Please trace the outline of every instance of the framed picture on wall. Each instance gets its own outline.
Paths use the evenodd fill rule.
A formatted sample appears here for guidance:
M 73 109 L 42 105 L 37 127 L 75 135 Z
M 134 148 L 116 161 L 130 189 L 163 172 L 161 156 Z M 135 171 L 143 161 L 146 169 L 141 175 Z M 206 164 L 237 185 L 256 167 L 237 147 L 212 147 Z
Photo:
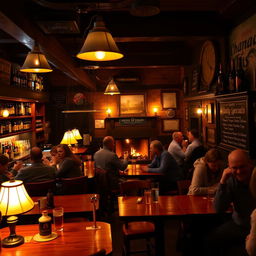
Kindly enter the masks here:
M 161 95 L 162 104 L 162 108 L 165 109 L 177 108 L 176 93 L 174 92 L 162 92 Z
M 208 144 L 215 145 L 216 143 L 215 134 L 215 130 L 214 128 L 210 128 L 206 127 L 206 132 L 207 142 Z
M 105 120 L 103 119 L 96 119 L 95 122 L 95 129 L 104 129 L 105 127 Z
M 120 108 L 119 106 L 120 111 L 120 115 L 144 115 L 145 113 L 145 95 L 143 94 L 130 94 L 126 95 L 120 95 Z
M 210 123 L 214 123 L 214 105 L 215 104 L 211 103 L 207 105 L 207 122 Z
M 165 132 L 178 131 L 180 127 L 180 120 L 178 119 L 162 119 L 162 131 Z

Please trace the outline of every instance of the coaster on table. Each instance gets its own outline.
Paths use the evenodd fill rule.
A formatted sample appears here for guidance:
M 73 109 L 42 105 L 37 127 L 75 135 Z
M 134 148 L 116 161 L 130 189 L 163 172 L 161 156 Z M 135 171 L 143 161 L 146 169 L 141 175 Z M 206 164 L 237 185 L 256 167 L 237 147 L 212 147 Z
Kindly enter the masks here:
M 34 236 L 33 239 L 36 241 L 41 242 L 45 242 L 53 240 L 57 238 L 58 237 L 57 233 L 53 232 L 52 232 L 51 236 L 50 236 L 46 238 L 45 238 L 41 236 L 40 235 L 39 233 Z

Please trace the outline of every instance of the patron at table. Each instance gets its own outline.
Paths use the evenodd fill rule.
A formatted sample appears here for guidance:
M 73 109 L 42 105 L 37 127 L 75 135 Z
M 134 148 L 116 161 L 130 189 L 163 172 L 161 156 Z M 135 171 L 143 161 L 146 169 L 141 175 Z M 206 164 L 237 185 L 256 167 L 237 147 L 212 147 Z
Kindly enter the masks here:
M 160 185 L 160 192 L 163 193 L 167 192 L 171 190 L 176 189 L 176 181 L 182 178 L 182 172 L 180 168 L 175 160 L 169 152 L 164 150 L 163 146 L 161 142 L 157 140 L 153 140 L 150 145 L 150 149 L 151 157 L 153 158 L 152 162 L 147 166 L 149 167 L 144 168 L 144 171 L 153 172 L 160 172 L 164 174 L 164 175 L 161 180 Z
M 221 177 L 222 172 L 221 174 L 223 164 L 222 160 L 222 156 L 218 150 L 216 149 L 211 149 L 206 153 L 205 157 L 200 158 L 194 162 L 194 169 L 192 181 L 190 186 L 189 189 L 188 195 L 206 195 L 210 193 L 215 194 L 218 185 Z
M 236 246 L 238 250 L 244 251 L 245 245 L 245 239 L 250 231 L 250 216 L 256 205 L 256 200 L 253 196 L 250 190 L 249 185 L 251 181 L 253 170 L 253 166 L 246 152 L 242 150 L 238 149 L 231 152 L 228 157 L 229 167 L 225 169 L 222 175 L 218 189 L 215 198 L 214 203 L 217 213 L 224 213 L 230 206 L 233 202 L 233 209 L 232 220 L 231 220 L 216 228 L 209 236 L 207 240 L 207 255 L 219 255 L 220 251 L 225 251 L 223 255 L 227 255 L 229 249 Z M 244 255 L 242 251 L 239 255 Z
M 68 146 L 69 145 L 63 144 L 61 144 L 57 146 L 58 160 L 58 162 L 59 160 L 58 167 L 56 162 L 56 166 L 57 170 L 56 175 L 58 178 L 70 178 L 82 176 L 81 164 L 81 160 L 76 156 L 74 155 Z
M 8 170 L 8 166 L 9 158 L 2 154 L 0 154 L 0 184 L 4 182 L 9 180 L 10 176 L 12 176 L 11 174 Z
M 37 147 L 33 147 L 30 152 L 31 164 L 31 166 L 25 167 L 20 169 L 14 179 L 21 180 L 25 183 L 34 182 L 39 182 L 54 179 L 55 177 L 55 168 L 46 165 L 42 163 L 42 153 L 41 149 Z
M 120 160 L 114 151 L 115 146 L 115 142 L 113 137 L 109 136 L 106 136 L 103 140 L 103 148 L 97 151 L 94 155 L 95 167 L 103 170 L 107 171 L 109 179 L 111 183 L 112 184 L 109 184 L 112 189 L 119 188 L 119 170 L 123 171 L 127 168 L 128 164 L 128 160 L 126 157 L 124 160 Z

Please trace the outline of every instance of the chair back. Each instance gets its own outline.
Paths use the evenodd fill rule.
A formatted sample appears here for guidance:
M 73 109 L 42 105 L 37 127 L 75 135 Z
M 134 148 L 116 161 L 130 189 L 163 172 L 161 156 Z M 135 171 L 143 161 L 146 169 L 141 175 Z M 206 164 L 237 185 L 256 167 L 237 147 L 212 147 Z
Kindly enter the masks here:
M 128 180 L 121 183 L 120 184 L 120 190 L 122 195 L 131 196 L 142 196 L 143 194 L 143 190 L 151 187 L 151 182 L 147 180 Z
M 53 192 L 54 193 L 56 189 L 56 182 L 53 178 L 53 180 L 49 180 L 40 182 L 36 182 L 26 183 L 24 184 L 27 191 L 30 196 L 46 196 L 49 189 L 51 189 Z
M 106 254 L 106 250 L 104 249 L 102 249 L 97 252 L 93 254 L 88 255 L 90 256 L 105 256 Z
M 191 184 L 191 180 L 178 180 L 177 183 L 178 191 L 179 195 L 186 195 L 188 193 L 189 187 Z
M 79 176 L 81 177 L 67 178 L 62 178 L 61 181 L 62 185 L 61 190 L 61 194 L 66 194 L 64 195 L 73 194 L 84 194 L 88 193 L 88 177 L 86 176 Z

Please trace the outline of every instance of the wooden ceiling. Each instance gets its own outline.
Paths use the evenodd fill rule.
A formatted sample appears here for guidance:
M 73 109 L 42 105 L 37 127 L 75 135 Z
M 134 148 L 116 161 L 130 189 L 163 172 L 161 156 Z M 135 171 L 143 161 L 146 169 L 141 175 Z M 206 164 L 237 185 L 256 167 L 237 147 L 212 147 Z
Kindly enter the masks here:
M 150 17 L 134 17 L 129 12 L 133 0 L 76 1 L 68 0 L 18 0 L 14 1 L 5 1 L 0 7 L 0 56 L 17 63 L 22 64 L 27 53 L 36 39 L 52 65 L 74 80 L 76 84 L 82 85 L 91 90 L 99 90 L 106 84 L 96 77 L 107 73 L 117 75 L 124 72 L 129 73 L 132 69 L 137 71 L 155 68 L 163 69 L 176 67 L 176 69 L 192 63 L 194 45 L 198 42 L 210 38 L 217 38 L 226 36 L 232 27 L 256 11 L 255 0 L 160 0 L 160 14 Z M 124 56 L 122 60 L 100 63 L 78 60 L 75 56 L 83 44 L 83 37 L 93 15 L 100 12 L 103 17 L 107 27 L 111 32 Z

